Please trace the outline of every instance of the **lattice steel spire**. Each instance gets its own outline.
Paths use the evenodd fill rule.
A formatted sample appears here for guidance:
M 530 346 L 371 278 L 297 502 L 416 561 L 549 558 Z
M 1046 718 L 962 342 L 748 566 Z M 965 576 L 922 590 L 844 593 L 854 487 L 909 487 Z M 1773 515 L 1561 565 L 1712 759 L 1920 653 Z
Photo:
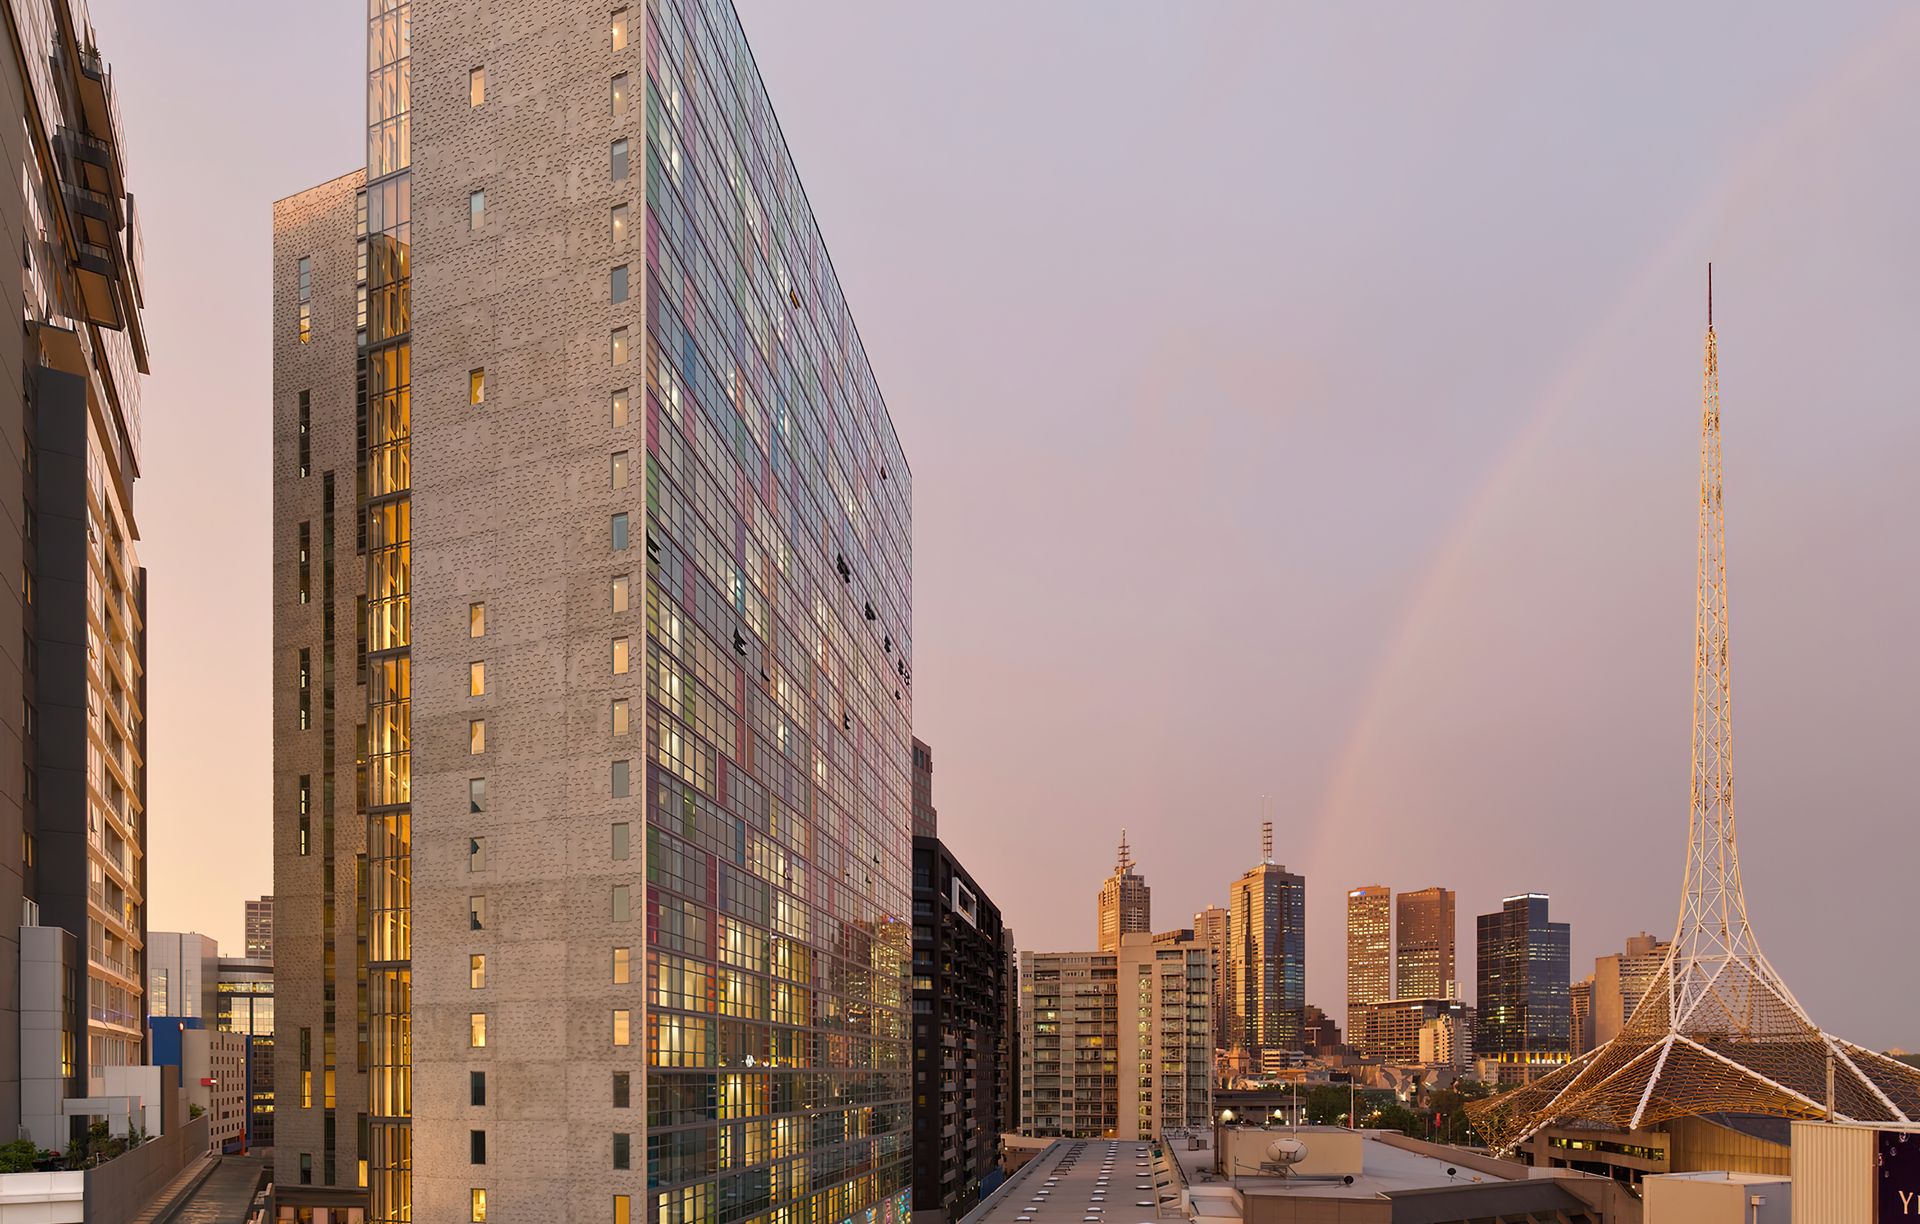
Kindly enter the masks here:
M 1751 930 L 1741 881 L 1735 834 L 1719 380 L 1709 266 L 1708 315 L 1702 375 L 1699 527 L 1689 847 L 1676 934 L 1660 973 L 1616 1039 L 1529 1085 L 1469 1106 L 1475 1128 L 1495 1149 L 1507 1152 L 1547 1125 L 1633 1130 L 1678 1117 L 1720 1111 L 1870 1121 L 1906 1121 L 1920 1117 L 1920 1071 L 1819 1031 L 1761 952 Z

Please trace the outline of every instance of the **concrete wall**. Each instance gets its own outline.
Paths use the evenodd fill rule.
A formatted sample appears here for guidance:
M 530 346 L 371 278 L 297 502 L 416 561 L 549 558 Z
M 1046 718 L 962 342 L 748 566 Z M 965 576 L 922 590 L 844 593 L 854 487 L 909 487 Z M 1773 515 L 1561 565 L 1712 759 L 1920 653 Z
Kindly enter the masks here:
M 1644 1208 L 1643 1224 L 1788 1224 L 1793 1215 L 1791 1185 L 1784 1180 L 1755 1182 L 1721 1177 L 1701 1177 L 1681 1175 L 1664 1175 L 1646 1178 L 1642 1184 Z M 1750 1204 L 1754 1196 L 1765 1200 L 1758 1208 Z
M 85 1173 L 85 1224 L 125 1224 L 152 1205 L 166 1186 L 189 1161 L 204 1156 L 208 1141 L 208 1118 L 202 1117 L 137 1147 L 119 1157 Z
M 1246 1196 L 1243 1218 L 1246 1224 L 1392 1224 L 1393 1204 L 1385 1199 L 1335 1198 L 1308 1198 L 1292 1197 L 1284 1193 L 1260 1193 Z
M 1298 1130 L 1241 1127 L 1226 1129 L 1223 1134 L 1223 1150 L 1228 1177 L 1264 1176 L 1258 1167 L 1269 1160 L 1268 1147 L 1275 1139 L 1293 1137 L 1305 1144 L 1307 1153 L 1304 1159 L 1291 1167 L 1295 1174 L 1301 1176 L 1360 1176 L 1363 1170 L 1363 1136 L 1361 1132 L 1334 1128 L 1305 1127 Z
M 81 1224 L 84 1220 L 84 1172 L 21 1173 L 0 1175 L 0 1224 Z

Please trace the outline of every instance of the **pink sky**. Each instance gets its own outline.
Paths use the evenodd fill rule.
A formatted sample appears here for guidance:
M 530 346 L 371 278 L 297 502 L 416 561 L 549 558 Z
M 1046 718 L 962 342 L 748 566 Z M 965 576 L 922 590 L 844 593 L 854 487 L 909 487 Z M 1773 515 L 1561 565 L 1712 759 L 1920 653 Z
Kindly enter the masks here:
M 1920 13 L 1898 5 L 1593 13 L 1514 6 L 1364 13 L 1260 3 L 1181 10 L 1141 3 L 927 7 L 743 0 L 743 17 L 915 471 L 917 730 L 935 746 L 943 831 L 1030 948 L 1090 947 L 1095 891 L 1124 824 L 1166 927 L 1217 901 L 1258 852 L 1258 796 L 1272 794 L 1280 859 L 1309 878 L 1309 999 L 1342 1013 L 1344 889 L 1362 883 L 1459 889 L 1464 971 L 1474 916 L 1520 890 L 1548 891 L 1573 932 L 1576 977 L 1638 929 L 1671 932 L 1685 836 L 1702 265 L 1715 260 L 1725 408 L 1739 805 L 1750 907 L 1763 946 L 1817 1020 L 1866 1044 L 1920 1046 L 1904 897 L 1920 838 L 1908 762 L 1920 721 L 1920 548 L 1912 528 L 1920 431 L 1910 357 L 1919 323 Z M 361 6 L 92 0 L 125 113 L 145 237 L 153 356 L 138 514 L 151 571 L 151 924 L 238 941 L 242 898 L 269 890 L 267 282 L 270 202 L 359 161 Z

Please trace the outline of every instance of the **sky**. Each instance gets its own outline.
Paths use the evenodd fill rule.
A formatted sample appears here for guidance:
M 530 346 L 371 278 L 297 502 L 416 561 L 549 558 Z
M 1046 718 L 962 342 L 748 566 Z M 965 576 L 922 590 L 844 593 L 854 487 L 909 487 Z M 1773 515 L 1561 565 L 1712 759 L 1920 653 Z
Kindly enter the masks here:
M 740 0 L 742 18 L 915 474 L 915 731 L 934 746 L 941 831 L 1030 949 L 1091 947 L 1096 893 L 1123 828 L 1153 890 L 1157 928 L 1185 925 L 1258 858 L 1261 812 L 1272 812 L 1278 859 L 1308 877 L 1308 1000 L 1344 1014 L 1344 890 L 1365 883 L 1458 890 L 1463 973 L 1476 916 L 1515 892 L 1544 891 L 1571 928 L 1576 978 L 1638 930 L 1672 933 L 1686 836 L 1704 265 L 1714 262 L 1723 395 L 1739 822 L 1749 908 L 1761 945 L 1818 1022 L 1865 1045 L 1920 1047 L 1906 892 L 1920 845 L 1911 763 L 1920 722 L 1920 547 L 1912 530 L 1920 433 L 1911 357 L 1920 322 L 1920 8 L 1892 4 L 1635 6 L 1599 11 L 1489 4 L 1353 10 L 1264 3 L 909 6 L 836 0 Z M 123 109 L 147 252 L 146 313 L 154 356 L 137 512 L 150 579 L 150 924 L 239 942 L 243 898 L 270 891 L 269 204 L 360 162 L 362 5 L 91 0 Z

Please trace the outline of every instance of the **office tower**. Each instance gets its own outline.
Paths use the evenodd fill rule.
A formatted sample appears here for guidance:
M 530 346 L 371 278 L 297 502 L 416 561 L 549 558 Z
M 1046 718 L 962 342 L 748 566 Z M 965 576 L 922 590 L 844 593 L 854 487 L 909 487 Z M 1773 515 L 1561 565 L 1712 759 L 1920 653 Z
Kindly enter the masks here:
M 1128 933 L 1146 933 L 1151 931 L 1150 889 L 1143 878 L 1134 871 L 1134 864 L 1123 828 L 1114 873 L 1103 882 L 1099 895 L 1097 925 L 1099 950 L 1111 952 L 1117 950 L 1122 936 Z
M 1570 1027 L 1572 1054 L 1582 1054 L 1594 1048 L 1594 1029 L 1592 1009 L 1595 975 L 1591 974 L 1585 978 L 1570 985 Z
M 937 810 L 932 801 L 932 783 L 933 765 L 931 747 L 915 736 L 912 740 L 912 799 L 913 833 L 915 837 L 938 837 Z
M 248 1101 L 247 1138 L 249 1148 L 273 1146 L 274 1091 L 273 1068 L 275 1013 L 272 963 L 262 958 L 220 957 L 217 963 L 216 1010 L 209 1025 L 218 1031 L 238 1034 L 246 1038 L 245 1062 L 246 1096 Z
M 1448 1012 L 1433 1016 L 1421 1025 L 1418 1035 L 1418 1060 L 1422 1065 L 1446 1067 L 1461 1070 L 1471 1065 L 1473 1058 L 1471 1039 L 1474 1026 L 1474 1008 L 1464 1008 L 1464 1014 Z
M 1343 1044 L 1343 1036 L 1340 1027 L 1316 1005 L 1308 1004 L 1303 1009 L 1301 1051 L 1312 1056 L 1325 1057 L 1336 1053 Z
M 1227 955 L 1229 928 L 1229 913 L 1225 908 L 1211 905 L 1195 914 L 1193 927 L 1195 940 L 1208 951 L 1211 977 L 1210 990 L 1211 1005 L 1210 1028 L 1217 1047 L 1223 1046 L 1227 1039 Z
M 701 1220 L 740 1212 L 825 1221 L 908 1214 L 912 1082 L 906 996 L 911 955 L 911 476 L 734 12 L 723 0 L 481 6 L 473 0 L 372 0 L 368 32 L 368 165 L 276 205 L 274 301 L 277 1050 L 276 1183 L 282 1204 L 375 1220 Z
M 1020 1134 L 1041 1137 L 1099 1137 L 1118 1133 L 1118 1069 L 1117 952 L 1021 952 L 1021 1033 Z
M 1155 1140 L 1168 1128 L 1208 1127 L 1212 1122 L 1211 1090 L 1214 1043 L 1210 1025 L 1211 967 L 1207 949 L 1192 939 L 1166 941 L 1136 932 L 1123 936 L 1117 958 L 1116 990 L 1118 1013 L 1118 1109 L 1115 1134 L 1120 1137 Z
M 1474 1045 L 1475 1057 L 1492 1057 L 1527 1069 L 1542 1063 L 1565 1062 L 1571 1051 L 1571 1029 L 1568 924 L 1548 921 L 1549 899 L 1545 894 L 1525 894 L 1504 899 L 1500 912 L 1478 916 L 1477 1021 Z
M 1656 984 L 1672 943 L 1642 932 L 1627 939 L 1624 951 L 1597 958 L 1591 981 L 1592 1048 L 1609 1042 L 1618 1035 L 1648 990 Z
M 193 1017 L 211 1022 L 215 1014 L 219 958 L 217 942 L 203 933 L 149 932 L 146 946 L 148 975 L 147 998 L 152 1016 Z
M 272 961 L 273 899 L 270 895 L 245 902 L 244 931 L 244 957 Z
M 1007 1000 L 1006 941 L 1000 911 L 946 846 L 935 836 L 914 838 L 913 1017 L 913 1213 L 916 1220 L 948 1221 L 965 1215 L 978 1200 L 981 1183 L 997 1165 L 1005 1094 L 1018 1092 L 1013 1078 L 1002 1078 L 1004 1045 L 1010 1044 Z
M 1456 915 L 1455 892 L 1438 886 L 1410 892 L 1402 892 L 1397 898 L 1397 959 L 1394 998 L 1459 998 L 1456 964 Z
M 1272 862 L 1271 822 L 1263 824 L 1263 861 L 1230 885 L 1227 985 L 1231 1050 L 1251 1054 L 1256 1065 L 1265 1051 L 1294 1051 L 1301 1047 L 1303 1009 L 1305 1005 L 1305 879 Z
M 1347 896 L 1347 1028 L 1349 1040 L 1364 1053 L 1372 1053 L 1369 1033 L 1362 1021 L 1368 1017 L 1365 1006 L 1392 998 L 1393 981 L 1392 958 L 1392 896 L 1389 887 L 1370 885 L 1350 890 Z
M 11 45 L 3 70 L 11 103 L 11 188 L 0 195 L 0 215 L 19 261 L 10 308 L 21 323 L 0 340 L 0 424 L 8 443 L 0 448 L 0 548 L 8 573 L 0 605 L 0 732 L 8 767 L 0 771 L 0 1076 L 0 1134 L 10 1141 L 29 1119 L 42 1145 L 65 1150 L 72 1127 L 59 1101 L 89 1094 L 104 1069 L 144 1062 L 146 896 L 145 573 L 137 557 L 133 492 L 141 461 L 141 382 L 149 361 L 140 307 L 141 246 L 115 92 L 84 4 L 69 0 L 11 0 L 4 28 Z M 47 993 L 62 983 L 77 999 Z
M 1429 1061 L 1421 1052 L 1421 1033 L 1429 1022 L 1445 1017 L 1458 1033 L 1471 1032 L 1474 1009 L 1457 1000 L 1439 999 L 1400 999 L 1370 1002 L 1358 1006 L 1352 1024 L 1364 1026 L 1368 1043 L 1362 1052 L 1387 1063 L 1402 1064 Z M 1349 1041 L 1358 1046 L 1349 1030 Z

